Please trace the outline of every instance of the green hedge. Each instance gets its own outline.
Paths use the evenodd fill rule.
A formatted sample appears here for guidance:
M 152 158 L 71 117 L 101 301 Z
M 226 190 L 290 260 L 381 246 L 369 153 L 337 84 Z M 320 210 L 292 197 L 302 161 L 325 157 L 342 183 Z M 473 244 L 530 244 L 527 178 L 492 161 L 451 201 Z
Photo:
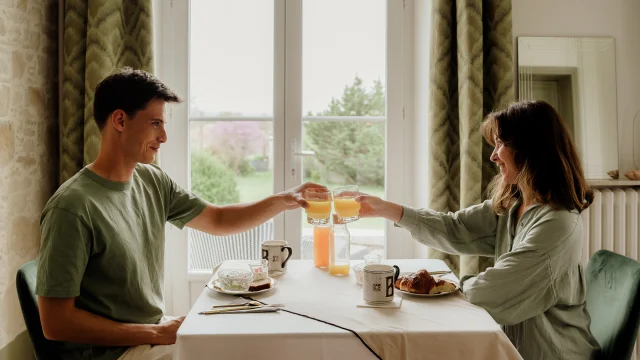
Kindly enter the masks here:
M 235 174 L 221 163 L 213 154 L 203 150 L 191 153 L 191 186 L 193 193 L 212 203 L 220 205 L 235 203 L 239 202 L 239 194 Z

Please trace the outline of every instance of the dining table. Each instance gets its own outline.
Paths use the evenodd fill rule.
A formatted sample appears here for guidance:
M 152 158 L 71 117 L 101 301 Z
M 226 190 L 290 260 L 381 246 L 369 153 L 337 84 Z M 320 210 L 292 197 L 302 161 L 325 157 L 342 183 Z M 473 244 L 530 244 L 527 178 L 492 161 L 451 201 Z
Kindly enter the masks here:
M 424 296 L 402 293 L 396 289 L 392 303 L 383 307 L 372 307 L 363 300 L 363 286 L 356 281 L 353 266 L 363 261 L 352 261 L 349 276 L 333 276 L 325 269 L 315 267 L 313 260 L 289 260 L 286 264 L 286 272 L 275 278 L 274 285 L 267 291 L 242 296 L 226 294 L 210 281 L 196 300 L 178 331 L 174 356 L 176 360 L 199 359 L 275 359 L 279 360 L 298 359 L 318 360 L 393 359 L 442 359 L 489 360 L 522 359 L 501 328 L 484 309 L 468 302 L 460 290 L 442 296 Z M 458 285 L 458 279 L 441 259 L 384 259 L 381 263 L 398 266 L 402 275 L 422 270 L 444 273 L 441 277 Z M 199 314 L 215 306 L 247 302 L 252 299 L 267 304 L 282 304 L 281 311 L 266 313 L 241 313 Z M 237 266 L 243 262 L 234 261 L 232 265 Z

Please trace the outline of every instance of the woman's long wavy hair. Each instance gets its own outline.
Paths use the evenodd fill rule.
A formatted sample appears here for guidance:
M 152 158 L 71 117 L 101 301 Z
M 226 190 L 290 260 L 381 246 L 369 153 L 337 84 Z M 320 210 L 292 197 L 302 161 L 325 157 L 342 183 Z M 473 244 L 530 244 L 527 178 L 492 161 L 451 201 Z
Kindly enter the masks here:
M 494 211 L 499 214 L 504 214 L 517 200 L 522 198 L 519 185 L 529 186 L 534 192 L 534 201 L 549 205 L 556 209 L 577 210 L 582 213 L 593 201 L 593 192 L 586 182 L 578 154 L 564 122 L 554 108 L 544 101 L 522 101 L 513 103 L 504 110 L 494 111 L 487 116 L 481 127 L 483 136 L 493 147 L 497 138 L 514 151 L 514 160 L 519 173 L 515 184 L 504 183 L 500 174 L 496 176 L 488 187 L 488 191 L 493 200 Z

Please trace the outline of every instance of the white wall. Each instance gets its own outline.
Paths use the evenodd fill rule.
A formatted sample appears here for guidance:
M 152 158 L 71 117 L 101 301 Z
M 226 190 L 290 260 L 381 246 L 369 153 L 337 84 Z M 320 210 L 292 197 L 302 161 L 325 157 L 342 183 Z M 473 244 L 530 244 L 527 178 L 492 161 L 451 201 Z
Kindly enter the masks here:
M 637 18 L 640 14 L 640 0 L 512 0 L 512 6 L 514 49 L 516 48 L 516 37 L 521 36 L 610 36 L 615 39 L 618 122 L 619 162 L 621 174 L 634 168 L 633 141 L 637 142 L 635 160 L 640 166 L 640 139 L 633 139 L 633 118 L 640 110 L 640 23 Z

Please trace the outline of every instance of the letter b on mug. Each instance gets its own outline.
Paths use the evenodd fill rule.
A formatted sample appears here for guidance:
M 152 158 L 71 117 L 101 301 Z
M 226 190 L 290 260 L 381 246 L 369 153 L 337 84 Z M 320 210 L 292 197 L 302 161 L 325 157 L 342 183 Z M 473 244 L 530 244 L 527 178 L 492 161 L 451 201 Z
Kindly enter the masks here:
M 397 279 L 400 272 L 399 267 L 395 265 L 369 264 L 364 267 L 363 274 L 363 298 L 366 302 L 371 304 L 382 303 L 387 303 L 393 301 L 394 295 L 394 284 Z
M 269 264 L 269 273 L 275 276 L 279 275 L 285 272 L 287 262 L 292 255 L 292 249 L 289 247 L 287 242 L 283 240 L 271 240 L 263 242 L 262 247 L 262 258 L 268 260 Z

